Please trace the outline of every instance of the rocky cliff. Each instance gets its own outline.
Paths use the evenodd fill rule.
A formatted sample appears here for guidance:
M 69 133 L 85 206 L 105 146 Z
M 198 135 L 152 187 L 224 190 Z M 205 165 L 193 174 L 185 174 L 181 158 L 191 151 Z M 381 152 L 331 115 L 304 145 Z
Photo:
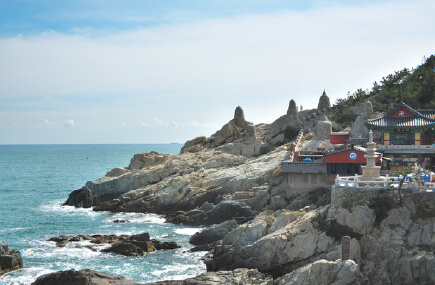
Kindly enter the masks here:
M 280 171 L 280 165 L 289 150 L 284 146 L 276 147 L 277 138 L 289 127 L 296 127 L 301 125 L 294 101 L 289 104 L 289 111 L 271 124 L 253 125 L 246 121 L 242 109 L 238 107 L 232 120 L 210 137 L 199 137 L 187 142 L 179 155 L 170 156 L 153 152 L 135 155 L 128 167 L 115 168 L 104 177 L 87 183 L 83 188 L 72 192 L 65 204 L 80 207 L 95 206 L 94 210 L 165 213 L 168 222 L 208 226 L 204 231 L 193 236 L 190 242 L 198 246 L 197 250 L 211 250 L 204 258 L 209 272 L 194 278 L 181 281 L 160 282 L 155 284 L 216 284 L 223 282 L 240 284 L 435 284 L 435 205 L 434 196 L 427 198 L 408 197 L 403 204 L 396 204 L 381 196 L 372 201 L 362 201 L 358 204 L 338 206 L 326 205 L 330 194 L 329 189 L 320 189 L 302 196 L 295 194 Z M 341 250 L 340 240 L 344 236 L 351 236 L 351 260 L 340 260 Z M 332 124 L 324 120 L 325 130 L 330 133 Z

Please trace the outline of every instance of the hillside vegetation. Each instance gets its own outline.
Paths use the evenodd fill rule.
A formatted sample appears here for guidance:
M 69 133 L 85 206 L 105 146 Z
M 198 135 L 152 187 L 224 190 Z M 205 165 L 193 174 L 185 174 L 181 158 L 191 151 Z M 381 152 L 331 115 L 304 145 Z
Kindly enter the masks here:
M 333 120 L 346 126 L 352 124 L 356 116 L 350 111 L 349 107 L 355 106 L 370 100 L 372 103 L 375 112 L 384 112 L 395 106 L 398 102 L 402 101 L 414 108 L 419 109 L 435 109 L 435 53 L 427 58 L 425 57 L 422 64 L 411 70 L 405 68 L 401 70 L 382 78 L 379 83 L 375 81 L 371 90 L 365 90 L 359 89 L 352 94 L 348 93 L 348 97 L 343 99 L 338 99 L 336 102 L 337 107 L 332 116 Z

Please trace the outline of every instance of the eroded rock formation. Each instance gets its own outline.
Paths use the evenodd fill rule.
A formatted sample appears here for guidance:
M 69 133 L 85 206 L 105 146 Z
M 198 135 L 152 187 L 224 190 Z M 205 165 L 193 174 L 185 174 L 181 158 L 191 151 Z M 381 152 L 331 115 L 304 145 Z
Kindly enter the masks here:
M 4 274 L 5 273 L 19 269 L 23 267 L 23 263 L 20 252 L 14 249 L 9 249 L 8 243 L 6 242 L 0 242 L 0 276 Z

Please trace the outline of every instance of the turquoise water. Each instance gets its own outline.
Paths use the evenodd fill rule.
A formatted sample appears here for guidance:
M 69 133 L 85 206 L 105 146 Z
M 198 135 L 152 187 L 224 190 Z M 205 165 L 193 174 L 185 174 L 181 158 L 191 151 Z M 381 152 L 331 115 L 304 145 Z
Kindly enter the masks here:
M 11 247 L 20 250 L 26 268 L 0 277 L 0 284 L 30 284 L 41 274 L 73 268 L 77 270 L 87 268 L 122 275 L 129 279 L 144 283 L 161 280 L 180 279 L 195 276 L 206 271 L 205 266 L 200 259 L 205 252 L 190 253 L 185 251 L 192 247 L 188 242 L 190 235 L 201 229 L 165 223 L 163 218 L 154 214 L 121 213 L 113 215 L 107 212 L 95 212 L 90 209 L 78 209 L 67 206 L 62 206 L 71 191 L 80 188 L 89 180 L 97 179 L 116 166 L 127 166 L 134 154 L 153 150 L 164 153 L 178 154 L 182 145 L 176 144 L 166 145 L 0 145 L 0 241 L 7 241 Z M 151 237 L 164 241 L 175 241 L 182 246 L 182 249 L 153 252 L 143 257 L 127 257 L 96 251 L 83 247 L 77 247 L 72 244 L 64 248 L 57 248 L 54 243 L 45 241 L 51 237 L 61 235 L 98 234 L 134 234 L 149 232 Z M 118 224 L 112 222 L 117 219 L 127 219 L 132 223 Z

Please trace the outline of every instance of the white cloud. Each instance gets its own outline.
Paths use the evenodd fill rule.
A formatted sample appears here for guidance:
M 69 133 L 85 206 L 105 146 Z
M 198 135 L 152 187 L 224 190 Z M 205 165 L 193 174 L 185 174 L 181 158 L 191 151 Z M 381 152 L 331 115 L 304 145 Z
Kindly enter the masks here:
M 265 96 L 266 89 L 272 94 L 285 94 L 289 97 L 298 97 L 298 103 L 305 106 L 314 105 L 306 94 L 314 90 L 331 90 L 331 86 L 345 94 L 373 81 L 388 72 L 418 62 L 422 56 L 434 51 L 435 41 L 434 31 L 426 28 L 435 25 L 432 12 L 435 8 L 435 1 L 400 1 L 354 7 L 341 7 L 337 6 L 301 12 L 285 12 L 268 15 L 254 15 L 225 19 L 207 20 L 181 25 L 167 26 L 123 32 L 108 36 L 95 38 L 49 32 L 40 36 L 0 39 L 0 70 L 0 94 L 13 94 L 17 96 L 49 95 L 100 94 L 152 94 L 156 92 L 167 94 L 178 92 L 183 95 L 209 92 L 212 97 L 220 96 L 230 98 L 236 95 Z M 407 24 L 403 25 L 404 18 Z
M 121 121 L 121 125 L 124 129 L 126 126 L 126 125 L 124 121 Z
M 70 119 L 65 120 L 63 121 L 64 127 L 71 128 L 75 127 L 76 126 L 74 120 Z
M 167 127 L 165 128 L 169 127 L 169 123 L 167 122 L 165 122 L 161 120 L 158 118 L 154 117 L 153 120 L 157 128 L 158 127 Z
M 42 122 L 43 120 L 43 124 L 39 124 L 41 127 L 42 125 L 49 126 L 53 126 L 55 123 L 51 121 L 50 121 L 47 119 L 43 119 Z
M 140 122 L 140 125 L 147 128 L 154 128 L 154 126 L 152 126 L 149 124 L 144 122 Z
M 153 119 L 153 123 L 140 122 L 140 125 L 144 127 L 151 128 L 170 128 L 174 129 L 183 128 L 217 128 L 218 124 L 207 122 L 203 123 L 197 122 L 199 121 L 193 120 L 188 123 L 179 122 L 172 120 L 168 122 L 163 121 L 158 118 L 154 117 Z
M 291 98 L 306 109 L 315 107 L 324 88 L 332 101 L 360 88 L 370 88 L 373 82 L 394 71 L 419 64 L 423 56 L 435 52 L 435 29 L 427 28 L 435 26 L 435 1 L 417 0 L 413 1 L 388 1 L 342 7 L 338 5 L 307 10 L 196 21 L 180 25 L 167 25 L 105 34 L 95 37 L 96 32 L 71 35 L 49 32 L 39 35 L 0 38 L 0 100 L 8 111 L 1 119 L 11 125 L 13 121 L 34 126 L 36 121 L 45 127 L 56 121 L 55 126 L 82 127 L 64 118 L 87 118 L 86 128 L 81 129 L 88 132 L 80 137 L 88 139 L 93 136 L 97 139 L 110 132 L 103 127 L 108 122 L 117 127 L 110 130 L 114 143 L 121 137 L 118 132 L 126 133 L 125 125 L 115 118 L 122 118 L 127 122 L 141 122 L 133 125 L 129 124 L 129 128 L 151 128 L 152 136 L 138 137 L 136 141 L 151 139 L 162 142 L 179 139 L 168 136 L 177 135 L 186 139 L 214 131 L 232 118 L 234 108 L 239 105 L 244 109 L 246 119 L 254 123 L 271 122 L 285 113 Z M 26 122 L 19 121 L 25 112 Z M 51 118 L 45 122 L 41 118 Z M 146 133 L 137 131 L 135 135 Z

